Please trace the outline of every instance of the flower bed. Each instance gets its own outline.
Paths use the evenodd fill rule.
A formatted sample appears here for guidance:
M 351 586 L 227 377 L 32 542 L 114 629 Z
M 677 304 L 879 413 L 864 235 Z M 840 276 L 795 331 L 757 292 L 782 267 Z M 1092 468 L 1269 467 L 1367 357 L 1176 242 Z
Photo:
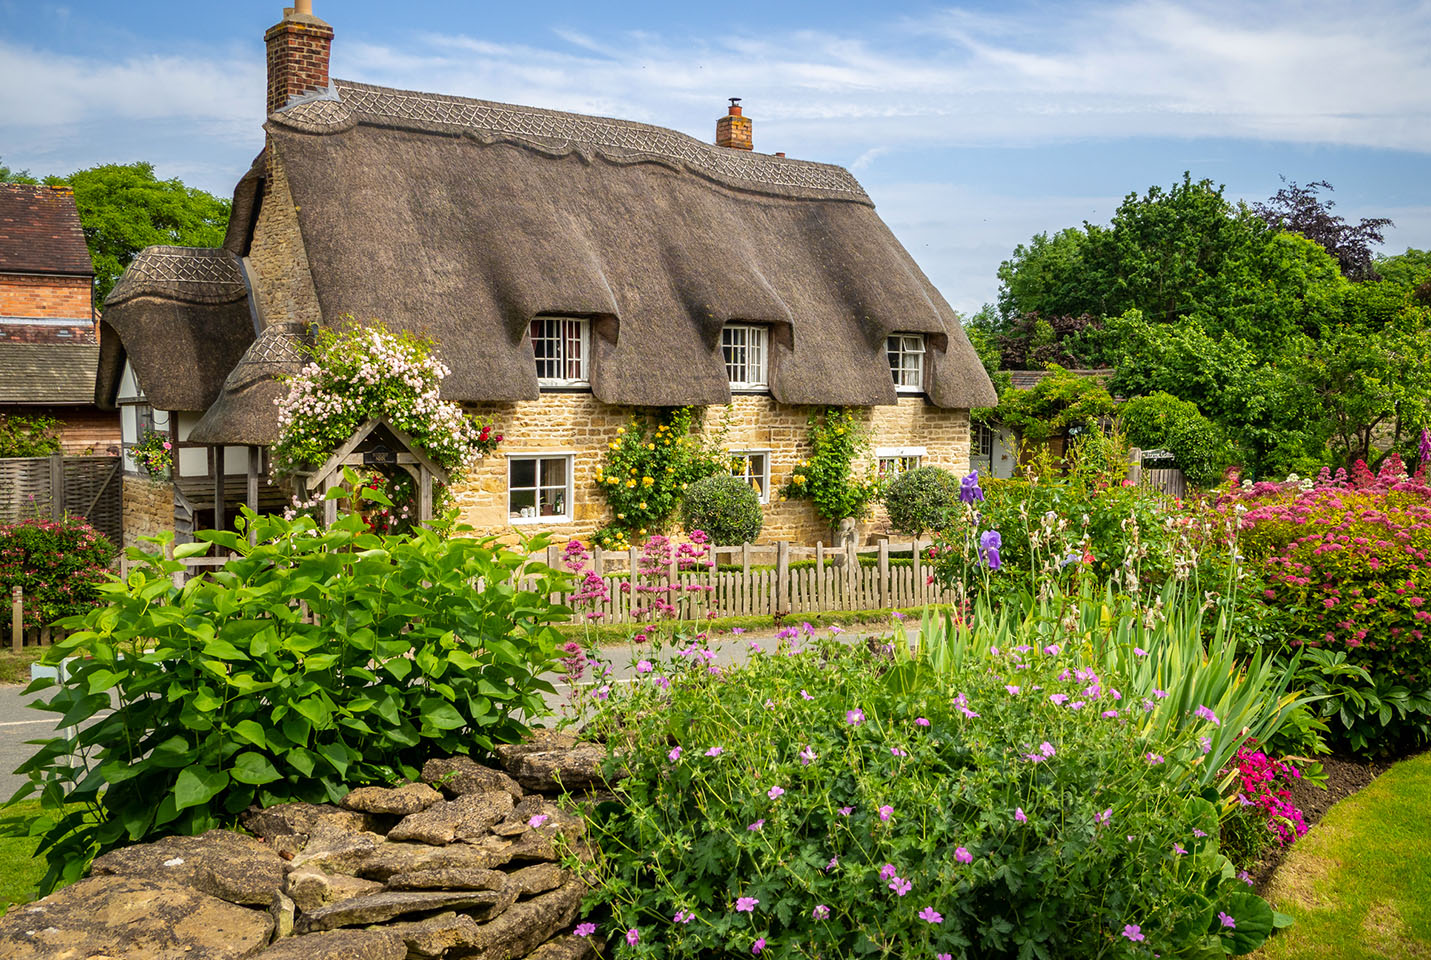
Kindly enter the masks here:
M 1146 738 L 1124 712 L 1144 709 L 1122 699 L 1109 677 L 1093 693 L 1059 653 L 1020 652 L 937 676 L 922 662 L 894 658 L 893 648 L 806 641 L 729 669 L 710 664 L 707 651 L 689 646 L 671 661 L 639 664 L 638 682 L 599 701 L 592 728 L 608 735 L 630 777 L 622 786 L 624 805 L 599 808 L 591 825 L 605 856 L 593 878 L 599 903 L 587 932 L 613 942 L 616 956 L 704 957 L 713 955 L 963 957 L 1165 955 L 1180 951 L 1242 953 L 1259 945 L 1275 924 L 1272 911 L 1246 888 L 1218 849 L 1218 814 L 1212 802 L 1174 786 L 1171 757 L 1199 754 L 1196 723 L 1169 741 Z

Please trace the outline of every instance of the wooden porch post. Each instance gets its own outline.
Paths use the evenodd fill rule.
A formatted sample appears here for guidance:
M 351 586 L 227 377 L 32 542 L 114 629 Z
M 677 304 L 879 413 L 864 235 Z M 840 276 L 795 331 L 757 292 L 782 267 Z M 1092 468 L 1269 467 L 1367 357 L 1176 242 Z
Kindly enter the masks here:
M 221 530 L 225 528 L 225 505 L 226 501 L 225 482 L 225 451 L 223 446 L 215 446 L 211 448 L 213 452 L 212 461 L 214 465 L 214 529 Z
M 251 444 L 247 449 L 246 504 L 253 513 L 257 514 L 259 510 L 259 474 L 261 470 L 261 448 Z M 256 542 L 256 531 L 251 523 L 247 533 L 250 544 Z

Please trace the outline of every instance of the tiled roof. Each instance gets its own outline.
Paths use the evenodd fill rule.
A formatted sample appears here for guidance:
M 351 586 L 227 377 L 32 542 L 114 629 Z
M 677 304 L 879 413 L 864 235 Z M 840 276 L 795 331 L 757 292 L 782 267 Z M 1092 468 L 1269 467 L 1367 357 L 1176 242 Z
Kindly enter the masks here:
M 0 184 L 0 272 L 42 273 L 93 276 L 93 268 L 82 230 L 73 194 L 68 188 L 23 184 Z
M 0 404 L 93 404 L 99 351 L 98 344 L 56 343 L 0 343 Z
M 1015 389 L 1027 390 L 1032 388 L 1048 375 L 1049 371 L 1045 370 L 1014 370 L 1009 372 L 1011 379 L 1011 384 Z M 1110 368 L 1101 368 L 1097 369 L 1072 369 L 1068 371 L 1077 375 L 1105 383 L 1113 376 L 1114 370 Z

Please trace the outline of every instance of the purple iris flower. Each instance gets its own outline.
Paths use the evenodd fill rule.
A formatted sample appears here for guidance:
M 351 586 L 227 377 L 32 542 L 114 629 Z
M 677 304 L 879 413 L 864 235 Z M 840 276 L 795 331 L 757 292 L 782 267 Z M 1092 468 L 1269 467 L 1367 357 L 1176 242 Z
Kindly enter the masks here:
M 980 553 L 991 571 L 997 571 L 1001 565 L 1000 551 L 1002 544 L 1001 534 L 996 530 L 987 530 L 980 536 Z
M 979 484 L 978 471 L 973 471 L 961 480 L 960 500 L 965 503 L 972 504 L 977 501 L 984 501 L 984 494 Z

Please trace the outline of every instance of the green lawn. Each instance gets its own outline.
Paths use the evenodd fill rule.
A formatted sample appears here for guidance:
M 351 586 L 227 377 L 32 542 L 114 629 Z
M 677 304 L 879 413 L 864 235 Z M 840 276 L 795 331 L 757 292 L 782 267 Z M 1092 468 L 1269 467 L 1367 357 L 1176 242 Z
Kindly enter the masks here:
M 23 903 L 34 899 L 37 885 L 45 871 L 44 862 L 33 857 L 36 841 L 27 837 L 18 838 L 0 837 L 0 913 L 4 913 L 13 903 Z M 0 830 L 15 825 L 26 826 L 31 818 L 39 813 L 39 803 L 35 801 L 24 801 L 0 810 Z
M 18 655 L 8 649 L 0 650 L 0 684 L 28 684 L 30 680 L 30 667 L 43 653 L 44 647 L 27 647 Z
M 1267 896 L 1275 907 L 1296 918 L 1296 925 L 1274 937 L 1257 956 L 1266 960 L 1350 960 L 1431 958 L 1431 815 L 1431 756 L 1431 752 L 1394 766 L 1363 791 L 1337 804 L 1294 848 L 1280 868 Z

